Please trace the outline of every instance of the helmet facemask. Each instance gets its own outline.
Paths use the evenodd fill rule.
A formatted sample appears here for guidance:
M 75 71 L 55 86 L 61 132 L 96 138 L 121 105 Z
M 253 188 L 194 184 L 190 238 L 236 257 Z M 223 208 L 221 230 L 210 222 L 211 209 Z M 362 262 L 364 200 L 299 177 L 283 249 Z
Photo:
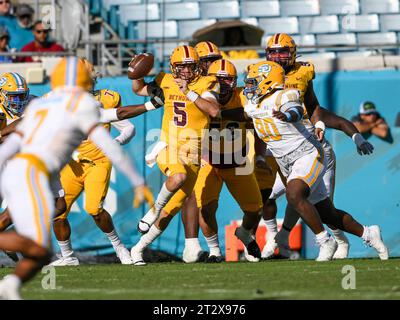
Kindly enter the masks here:
M 223 57 L 222 56 L 216 55 L 214 56 L 209 56 L 200 58 L 200 61 L 201 75 L 206 76 L 208 73 L 209 66 L 215 61 L 219 60 Z
M 244 81 L 245 83 L 245 87 L 243 91 L 243 93 L 249 101 L 251 101 L 258 104 L 261 99 L 261 95 L 262 93 L 260 89 L 259 88 L 259 83 L 262 81 L 261 77 L 253 78 L 248 78 L 246 77 Z
M 281 47 L 277 48 L 268 48 L 264 51 L 266 51 L 266 57 L 268 61 L 271 61 L 277 63 L 282 66 L 285 70 L 286 71 L 291 68 L 294 61 L 293 57 L 293 53 L 292 53 L 290 48 L 288 47 Z
M 24 112 L 25 108 L 29 101 L 29 89 L 27 90 L 16 92 L 9 92 L 2 90 L 1 93 L 2 97 L 3 95 L 4 103 L 4 107 L 11 113 L 15 116 L 19 116 Z
M 232 94 L 234 89 L 236 88 L 237 82 L 237 77 L 229 76 L 217 76 L 218 81 L 220 86 L 220 95 L 221 97 Z
M 192 63 L 175 63 L 171 68 L 174 75 L 176 77 L 186 81 L 190 83 L 200 75 L 201 71 L 198 63 L 194 62 L 190 62 Z

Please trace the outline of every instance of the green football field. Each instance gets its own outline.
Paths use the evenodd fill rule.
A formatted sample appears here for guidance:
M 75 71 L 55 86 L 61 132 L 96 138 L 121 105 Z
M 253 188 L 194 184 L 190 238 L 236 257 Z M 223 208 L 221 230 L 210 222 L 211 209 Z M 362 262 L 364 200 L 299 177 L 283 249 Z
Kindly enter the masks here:
M 25 299 L 178 299 L 317 299 L 400 299 L 400 259 L 391 259 L 387 261 L 381 261 L 377 259 L 347 259 L 349 260 L 318 263 L 309 260 L 293 261 L 275 260 L 256 263 L 247 263 L 243 262 L 214 264 L 155 263 L 144 267 L 124 266 L 116 264 L 86 265 L 75 267 L 58 267 L 55 272 L 55 289 L 42 289 L 42 282 L 49 284 L 50 282 L 43 278 L 46 274 L 39 274 L 23 288 L 22 294 Z M 349 273 L 342 273 L 344 265 L 356 272 L 351 272 L 353 282 L 349 282 Z M 0 277 L 12 272 L 12 268 L 0 268 Z M 355 285 L 355 289 L 342 289 L 342 283 Z

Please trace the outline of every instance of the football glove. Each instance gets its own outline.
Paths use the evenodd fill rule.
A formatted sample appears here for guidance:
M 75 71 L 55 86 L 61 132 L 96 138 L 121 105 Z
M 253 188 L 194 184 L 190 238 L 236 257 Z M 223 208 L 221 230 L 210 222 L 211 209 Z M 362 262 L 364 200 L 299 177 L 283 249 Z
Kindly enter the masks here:
M 357 152 L 361 155 L 368 155 L 373 153 L 374 148 L 372 144 L 365 140 L 361 134 L 359 133 L 355 133 L 352 137 L 352 139 L 355 143 L 357 147 Z
M 134 195 L 133 206 L 134 208 L 138 208 L 143 202 L 147 202 L 147 203 L 151 208 L 154 204 L 154 198 L 152 192 L 148 186 L 146 185 L 142 185 L 137 187 L 134 189 Z

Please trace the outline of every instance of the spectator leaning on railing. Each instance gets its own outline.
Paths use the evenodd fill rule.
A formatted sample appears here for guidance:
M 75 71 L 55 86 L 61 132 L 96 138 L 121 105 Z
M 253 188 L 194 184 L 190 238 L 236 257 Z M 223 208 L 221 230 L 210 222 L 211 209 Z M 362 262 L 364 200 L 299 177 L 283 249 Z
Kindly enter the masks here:
M 354 124 L 363 136 L 367 138 L 372 135 L 374 135 L 388 142 L 394 142 L 390 132 L 389 127 L 385 120 L 376 109 L 375 103 L 368 101 L 365 102 L 361 103 L 359 113 L 351 119 Z
M 32 31 L 33 27 L 34 15 L 34 9 L 30 6 L 26 4 L 21 4 L 16 7 L 15 13 L 17 20 L 16 28 L 14 33 L 12 34 L 12 38 L 10 43 L 10 47 L 15 49 L 19 51 L 26 45 L 34 40 L 34 37 Z
M 22 48 L 21 52 L 63 52 L 65 51 L 63 47 L 55 42 L 49 40 L 49 34 L 51 30 L 45 25 L 40 21 L 36 21 L 33 26 L 33 32 L 34 40 Z M 34 57 L 28 56 L 30 57 L 24 57 L 19 60 L 22 62 L 39 62 L 41 57 Z
M 1 26 L 0 27 L 0 53 L 9 52 L 9 48 L 8 46 L 10 38 L 9 32 L 8 31 L 5 27 Z M 13 61 L 11 57 L 9 56 L 1 56 L 0 54 L 0 63 L 12 63 Z

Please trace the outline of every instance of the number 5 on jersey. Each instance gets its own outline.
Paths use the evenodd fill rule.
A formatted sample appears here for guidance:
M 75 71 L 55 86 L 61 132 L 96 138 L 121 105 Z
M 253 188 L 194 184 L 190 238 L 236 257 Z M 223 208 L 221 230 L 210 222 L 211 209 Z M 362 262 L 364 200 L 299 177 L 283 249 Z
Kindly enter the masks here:
M 187 120 L 186 103 L 184 102 L 174 102 L 173 107 L 174 105 L 174 124 L 178 127 L 185 127 L 187 124 Z

